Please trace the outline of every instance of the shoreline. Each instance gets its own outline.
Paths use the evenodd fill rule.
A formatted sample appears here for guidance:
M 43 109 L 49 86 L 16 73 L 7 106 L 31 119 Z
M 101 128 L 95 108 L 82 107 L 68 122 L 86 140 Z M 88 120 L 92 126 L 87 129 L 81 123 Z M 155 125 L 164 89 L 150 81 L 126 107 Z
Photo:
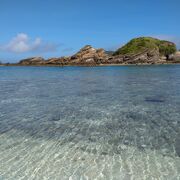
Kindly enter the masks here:
M 39 64 L 35 65 L 36 64 L 32 65 L 27 65 L 15 64 L 11 64 L 5 65 L 7 64 L 1 64 L 0 67 L 9 67 L 7 66 L 14 67 L 12 66 L 17 67 L 63 67 L 61 68 L 66 67 L 98 67 L 113 66 L 149 66 L 164 65 L 176 65 L 174 64 L 180 65 L 180 62 L 176 63 L 157 63 L 151 64 L 153 63 L 149 64 L 151 63 L 144 63 L 140 64 L 142 63 L 132 64 L 104 64 L 88 65 L 83 64 L 81 65 L 63 65 L 51 64 L 37 65 Z

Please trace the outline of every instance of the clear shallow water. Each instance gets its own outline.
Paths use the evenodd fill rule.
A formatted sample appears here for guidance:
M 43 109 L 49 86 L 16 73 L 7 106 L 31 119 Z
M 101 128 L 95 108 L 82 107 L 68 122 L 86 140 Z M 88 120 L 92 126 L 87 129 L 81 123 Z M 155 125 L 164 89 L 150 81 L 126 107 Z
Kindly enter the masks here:
M 0 67 L 0 179 L 71 179 L 75 180 L 96 179 L 111 179 L 115 180 L 144 179 L 159 179 L 176 180 L 180 179 L 180 65 L 166 65 L 164 66 L 140 66 L 100 67 L 68 67 L 64 68 L 52 67 Z

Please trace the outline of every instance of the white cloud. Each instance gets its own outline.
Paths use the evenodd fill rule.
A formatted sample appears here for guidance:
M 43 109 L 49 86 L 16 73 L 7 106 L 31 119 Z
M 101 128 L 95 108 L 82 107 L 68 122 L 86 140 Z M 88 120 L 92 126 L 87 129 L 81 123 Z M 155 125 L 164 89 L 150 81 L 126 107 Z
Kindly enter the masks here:
M 40 39 L 42 38 L 35 38 L 33 41 L 27 34 L 23 33 L 18 33 L 16 37 L 12 38 L 8 43 L 1 45 L 0 46 L 0 51 L 2 51 L 14 53 L 18 53 L 33 52 L 49 52 L 56 51 L 58 46 L 58 45 L 52 43 L 44 42 Z

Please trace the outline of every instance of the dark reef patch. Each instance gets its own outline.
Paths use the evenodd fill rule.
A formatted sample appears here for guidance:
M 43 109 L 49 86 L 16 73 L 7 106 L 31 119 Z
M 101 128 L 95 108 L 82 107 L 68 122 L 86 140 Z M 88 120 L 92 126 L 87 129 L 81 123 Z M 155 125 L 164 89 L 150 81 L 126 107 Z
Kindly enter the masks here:
M 179 134 L 176 139 L 175 146 L 176 153 L 180 158 L 180 134 Z
M 159 98 L 155 98 L 151 97 L 153 98 L 149 97 L 146 97 L 145 100 L 146 102 L 157 103 L 164 103 L 166 101 L 163 99 Z

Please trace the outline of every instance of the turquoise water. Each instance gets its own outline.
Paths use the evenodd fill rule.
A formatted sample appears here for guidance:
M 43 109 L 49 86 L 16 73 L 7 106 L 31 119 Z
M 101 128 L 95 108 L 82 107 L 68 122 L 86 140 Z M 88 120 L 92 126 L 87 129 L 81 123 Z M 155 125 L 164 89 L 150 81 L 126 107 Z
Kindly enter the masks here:
M 130 66 L 108 67 L 67 67 L 63 68 L 53 67 L 0 67 L 0 179 L 59 179 L 82 180 L 89 179 L 126 180 L 133 179 L 144 180 L 159 179 L 176 180 L 180 179 L 180 65 L 161 65 L 159 66 Z

